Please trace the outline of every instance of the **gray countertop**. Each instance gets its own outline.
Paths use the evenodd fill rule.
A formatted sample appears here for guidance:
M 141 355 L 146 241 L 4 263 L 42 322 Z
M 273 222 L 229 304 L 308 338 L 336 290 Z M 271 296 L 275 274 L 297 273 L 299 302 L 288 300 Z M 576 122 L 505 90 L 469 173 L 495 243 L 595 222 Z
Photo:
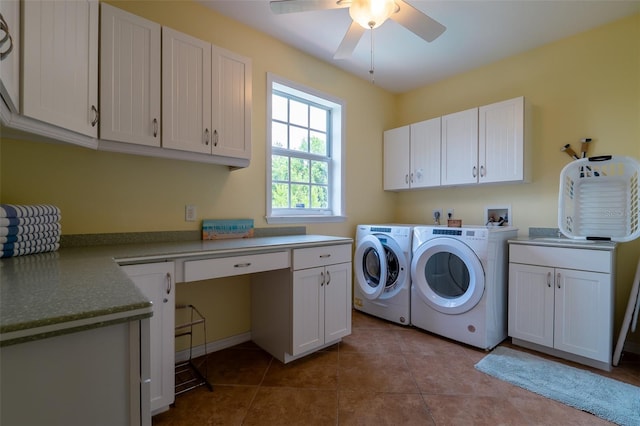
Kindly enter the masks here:
M 0 346 L 17 343 L 104 325 L 147 317 L 151 315 L 151 305 L 118 265 L 194 258 L 213 257 L 302 247 L 352 243 L 352 239 L 348 238 L 316 235 L 290 235 L 244 239 L 134 244 L 107 246 L 64 248 L 55 252 L 0 259 Z
M 617 243 L 609 241 L 589 240 L 579 240 L 560 237 L 538 236 L 530 236 L 528 237 L 519 237 L 515 239 L 509 240 L 509 244 L 529 244 L 545 246 L 560 247 L 579 249 L 598 250 L 614 250 Z

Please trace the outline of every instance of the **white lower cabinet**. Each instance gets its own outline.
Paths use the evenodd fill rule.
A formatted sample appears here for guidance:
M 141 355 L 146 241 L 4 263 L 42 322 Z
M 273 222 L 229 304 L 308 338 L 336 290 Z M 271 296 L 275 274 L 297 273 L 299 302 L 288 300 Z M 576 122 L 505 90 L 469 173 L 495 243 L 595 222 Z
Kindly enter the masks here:
M 350 333 L 351 285 L 351 263 L 342 263 L 334 265 L 294 271 L 293 276 L 292 295 L 293 299 L 292 326 L 292 347 L 291 354 L 295 356 L 336 341 Z
M 175 362 L 175 293 L 174 264 L 169 262 L 154 263 L 122 266 L 122 268 L 140 290 L 153 303 L 153 313 L 150 324 L 150 368 L 151 372 L 150 393 L 151 413 L 155 414 L 166 410 L 174 402 L 175 394 L 175 378 L 174 374 Z
M 337 342 L 343 337 L 351 334 L 351 244 L 297 249 L 292 252 L 293 273 L 290 269 L 263 273 L 252 276 L 252 340 L 279 360 L 285 363 L 296 359 Z
M 509 278 L 509 310 L 508 333 L 517 344 L 596 367 L 609 370 L 611 365 L 613 330 L 613 250 L 575 249 L 511 244 L 510 249 Z
M 149 324 L 149 319 L 145 319 L 100 327 L 7 346 L 0 348 L 0 425 L 38 425 L 57 426 L 80 425 L 110 426 L 115 425 L 151 425 L 151 415 L 145 411 L 141 399 L 145 394 L 145 386 L 141 354 L 144 350 L 140 338 Z

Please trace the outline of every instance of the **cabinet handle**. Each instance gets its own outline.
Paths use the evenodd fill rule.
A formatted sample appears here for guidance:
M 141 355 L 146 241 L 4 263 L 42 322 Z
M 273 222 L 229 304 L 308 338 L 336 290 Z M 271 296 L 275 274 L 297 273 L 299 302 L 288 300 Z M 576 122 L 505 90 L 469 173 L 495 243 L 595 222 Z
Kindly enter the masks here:
M 170 273 L 167 273 L 166 276 L 167 284 L 166 289 L 166 293 L 169 295 L 172 289 L 172 278 Z M 165 301 L 166 303 L 166 298 Z
M 205 130 L 205 145 L 209 145 L 210 140 L 209 139 L 209 130 L 207 127 Z
M 154 118 L 153 121 L 153 136 L 156 137 L 157 137 L 158 131 L 158 122 L 157 118 Z
M 550 289 L 551 286 L 551 276 L 552 276 L 551 272 L 548 272 L 547 277 L 547 284 Z
M 331 280 L 331 276 L 329 271 L 327 271 L 326 274 L 327 278 L 326 285 L 328 286 L 330 284 Z
M 10 31 L 8 25 L 5 20 L 2 14 L 0 14 L 0 31 L 4 31 L 5 35 L 0 41 L 0 46 L 4 45 L 6 41 L 9 41 L 9 46 L 4 52 L 0 52 L 0 60 L 4 60 L 11 52 L 14 46 L 12 36 L 10 35 Z
M 234 268 L 243 268 L 251 266 L 251 263 L 249 262 L 246 263 L 236 264 L 235 263 Z
M 99 120 L 99 113 L 95 105 L 91 105 L 91 110 L 94 114 L 94 118 L 90 125 L 93 127 L 95 127 Z
M 559 271 L 557 274 L 557 282 L 556 284 L 558 289 L 562 288 L 561 287 L 560 283 L 561 279 L 561 275 Z
M 324 274 L 324 272 L 322 272 L 320 273 L 321 277 L 321 286 L 323 286 L 325 281 Z
M 217 146 L 218 144 L 218 134 L 217 130 L 214 130 L 213 134 L 214 146 Z
M 485 175 L 485 169 L 484 165 L 481 165 L 480 168 L 480 177 L 484 177 Z
M 318 257 L 322 258 L 328 258 L 332 255 L 330 254 L 323 254 Z
M 407 183 L 408 185 L 409 181 L 409 175 L 407 174 L 405 174 L 405 183 Z
M 477 176 L 477 167 L 475 166 L 474 165 L 472 171 L 472 175 L 475 179 Z
M 409 179 L 410 183 L 413 183 L 414 181 L 413 173 L 410 173 L 410 177 Z

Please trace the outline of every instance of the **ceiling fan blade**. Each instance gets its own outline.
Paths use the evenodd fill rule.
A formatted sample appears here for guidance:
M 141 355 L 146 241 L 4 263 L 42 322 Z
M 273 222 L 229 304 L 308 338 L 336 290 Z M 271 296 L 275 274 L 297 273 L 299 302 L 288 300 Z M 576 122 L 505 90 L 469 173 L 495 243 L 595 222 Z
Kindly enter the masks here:
M 432 41 L 439 37 L 446 29 L 445 26 L 423 13 L 409 4 L 402 0 L 395 0 L 395 2 L 399 8 L 398 12 L 394 13 L 390 18 L 407 28 L 412 32 L 428 42 Z
M 279 0 L 270 2 L 270 7 L 273 13 L 278 14 L 283 14 L 319 10 L 335 9 L 349 6 L 350 2 L 331 0 Z
M 334 55 L 334 59 L 345 59 L 351 56 L 351 55 L 365 31 L 367 30 L 356 22 L 352 21 L 351 25 L 348 30 Z

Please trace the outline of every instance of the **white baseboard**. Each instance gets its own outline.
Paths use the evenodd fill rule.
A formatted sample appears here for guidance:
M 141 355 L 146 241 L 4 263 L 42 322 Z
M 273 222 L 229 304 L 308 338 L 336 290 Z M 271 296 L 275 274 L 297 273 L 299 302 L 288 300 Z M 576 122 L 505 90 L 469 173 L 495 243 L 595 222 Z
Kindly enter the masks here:
M 206 353 L 211 353 L 243 343 L 251 340 L 251 333 L 249 332 L 227 338 L 207 343 L 206 346 Z M 181 351 L 177 351 L 175 355 L 175 362 L 182 362 L 189 359 L 189 348 Z M 194 358 L 205 355 L 205 345 L 200 345 L 198 346 L 194 346 L 192 350 L 192 357 Z

